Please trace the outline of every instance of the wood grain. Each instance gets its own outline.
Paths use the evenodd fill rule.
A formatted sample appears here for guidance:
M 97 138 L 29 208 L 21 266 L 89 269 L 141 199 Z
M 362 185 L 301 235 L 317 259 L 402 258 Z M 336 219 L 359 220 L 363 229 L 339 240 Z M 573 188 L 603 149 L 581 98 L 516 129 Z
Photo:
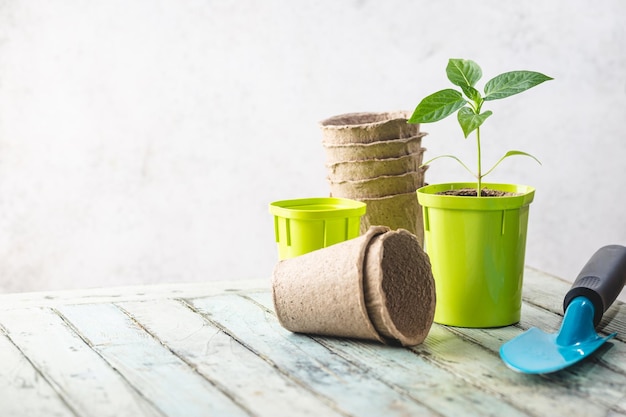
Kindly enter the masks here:
M 544 375 L 524 375 L 507 368 L 498 355 L 500 345 L 533 326 L 555 333 L 562 322 L 562 298 L 572 284 L 532 269 L 526 268 L 521 323 L 497 329 L 466 329 L 434 325 L 424 343 L 410 349 L 370 342 L 329 337 L 294 334 L 282 328 L 275 317 L 268 280 L 118 288 L 0 296 L 0 417 L 60 416 L 65 417 L 135 416 L 140 417 L 209 416 L 474 416 L 548 416 L 585 417 L 626 415 L 626 307 L 619 301 L 608 310 L 598 330 L 603 334 L 617 331 L 619 335 L 587 359 L 560 372 Z
M 0 416 L 50 416 L 63 417 L 76 415 L 49 383 L 27 358 L 2 331 L 0 335 L 0 362 L 2 371 L 0 373 Z
M 311 340 L 306 336 L 296 335 L 282 328 L 274 316 L 260 307 L 236 295 L 227 295 L 191 300 L 191 304 L 213 321 L 228 330 L 229 334 L 258 355 L 273 363 L 277 367 L 297 380 L 333 403 L 335 407 L 349 414 L 361 416 L 418 415 L 438 415 L 437 411 L 425 407 L 404 394 L 397 391 L 360 367 L 338 356 L 324 346 Z
M 86 340 L 91 349 L 98 353 L 111 367 L 115 369 L 139 392 L 166 416 L 196 416 L 217 415 L 244 416 L 248 414 L 209 381 L 201 376 L 149 334 L 137 323 L 132 320 L 113 304 L 91 304 L 58 307 L 60 312 L 77 330 Z
M 340 356 L 362 367 L 389 385 L 431 408 L 447 415 L 482 416 L 523 416 L 527 414 L 514 407 L 505 400 L 483 391 L 477 390 L 475 386 L 443 368 L 438 366 L 431 360 L 410 350 L 381 344 L 336 338 L 315 337 L 315 340 Z M 270 293 L 252 293 L 247 296 L 261 305 L 269 311 L 273 311 Z
M 6 311 L 1 313 L 0 319 L 8 334 L 21 351 L 36 368 L 46 382 L 50 384 L 71 410 L 80 415 L 117 416 L 155 416 L 159 415 L 126 380 L 112 368 L 76 334 L 56 312 L 48 308 L 41 307 Z
M 173 300 L 149 301 L 127 302 L 120 305 L 129 315 L 163 343 L 169 349 L 182 359 L 191 367 L 225 391 L 229 392 L 236 401 L 248 410 L 254 410 L 254 415 L 272 417 L 291 413 L 303 416 L 317 416 L 321 415 L 332 417 L 340 415 L 337 411 L 326 405 L 313 393 L 300 386 L 286 374 L 282 373 L 271 364 L 255 354 L 195 312 L 185 303 Z

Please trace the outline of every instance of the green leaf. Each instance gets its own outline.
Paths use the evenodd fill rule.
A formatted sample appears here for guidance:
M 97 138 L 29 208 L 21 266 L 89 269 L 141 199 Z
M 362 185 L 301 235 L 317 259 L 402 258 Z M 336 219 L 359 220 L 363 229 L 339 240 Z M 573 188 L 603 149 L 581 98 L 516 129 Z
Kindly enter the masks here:
M 484 89 L 485 94 L 484 101 L 500 99 L 520 93 L 546 81 L 554 79 L 541 73 L 530 71 L 514 71 L 501 74 L 488 81 Z
M 471 132 L 478 128 L 488 117 L 492 115 L 492 111 L 486 111 L 481 114 L 477 114 L 472 110 L 468 108 L 461 108 L 458 113 L 457 117 L 458 121 L 461 126 L 466 139 Z
M 508 157 L 513 156 L 519 155 L 520 156 L 526 156 L 531 158 L 541 165 L 541 163 L 537 158 L 530 154 L 522 151 L 514 150 L 510 150 L 512 151 L 509 151 L 495 163 L 493 167 L 489 169 L 486 173 L 482 175 L 483 178 L 494 170 L 502 161 Z
M 416 108 L 408 123 L 429 123 L 438 121 L 450 115 L 467 103 L 460 92 L 452 89 L 446 89 L 435 93 L 423 99 Z
M 480 93 L 476 88 L 469 86 L 460 86 L 463 91 L 466 97 L 468 98 L 478 105 L 482 102 L 482 98 Z
M 474 61 L 461 59 L 450 59 L 446 68 L 446 72 L 449 80 L 454 84 L 461 87 L 466 86 L 473 87 L 482 76 L 482 70 Z

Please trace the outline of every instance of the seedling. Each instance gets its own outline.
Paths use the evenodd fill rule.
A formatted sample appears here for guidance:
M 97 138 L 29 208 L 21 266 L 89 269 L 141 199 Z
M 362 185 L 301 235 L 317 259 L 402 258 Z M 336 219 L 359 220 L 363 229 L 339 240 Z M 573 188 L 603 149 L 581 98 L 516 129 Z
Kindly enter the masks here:
M 479 65 L 472 60 L 456 59 L 450 59 L 446 68 L 447 77 L 455 85 L 460 87 L 461 91 L 454 89 L 444 89 L 426 97 L 418 104 L 408 123 L 430 123 L 442 120 L 458 110 L 457 118 L 466 139 L 474 130 L 476 134 L 477 154 L 477 169 L 475 173 L 455 155 L 442 155 L 434 158 L 424 163 L 426 165 L 439 158 L 452 158 L 458 162 L 477 180 L 476 189 L 477 196 L 481 196 L 483 178 L 489 174 L 505 159 L 511 156 L 520 155 L 532 158 L 540 164 L 539 160 L 532 155 L 518 150 L 510 150 L 502 157 L 486 172 L 482 170 L 480 126 L 493 114 L 490 110 L 483 111 L 482 107 L 485 102 L 505 98 L 525 91 L 552 78 L 540 73 L 531 71 L 513 71 L 500 74 L 487 82 L 484 87 L 484 98 L 475 86 L 482 76 L 482 71 Z

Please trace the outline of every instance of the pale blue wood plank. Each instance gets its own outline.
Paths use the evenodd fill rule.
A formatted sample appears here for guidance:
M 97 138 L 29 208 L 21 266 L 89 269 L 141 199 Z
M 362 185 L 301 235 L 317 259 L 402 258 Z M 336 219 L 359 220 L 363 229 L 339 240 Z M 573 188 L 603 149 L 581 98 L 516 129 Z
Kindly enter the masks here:
M 55 390 L 77 414 L 96 417 L 117 417 L 162 416 L 155 409 L 97 354 L 89 348 L 81 338 L 50 308 L 29 308 L 0 311 L 0 321 L 13 341 L 53 386 Z
M 559 372 L 547 374 L 543 377 L 553 385 L 563 387 L 572 396 L 583 398 L 616 412 L 626 414 L 626 398 L 624 394 L 626 390 L 626 344 L 618 340 L 611 340 L 588 358 Z M 510 327 L 498 329 L 450 329 L 455 333 L 475 342 L 496 353 L 504 342 L 508 341 L 523 331 L 515 327 Z M 550 333 L 558 332 L 561 322 L 561 317 L 534 306 L 525 304 L 522 311 L 524 319 L 524 327 L 534 323 L 543 330 Z
M 506 401 L 480 389 L 461 378 L 437 366 L 427 359 L 405 348 L 338 338 L 315 337 L 320 343 L 371 373 L 381 380 L 396 387 L 411 397 L 448 416 L 453 416 L 502 417 L 527 416 L 528 414 L 514 407 Z M 273 311 L 273 305 L 270 292 L 249 293 L 248 297 L 262 305 L 268 310 Z
M 11 341 L 0 330 L 0 416 L 6 417 L 13 416 L 25 416 L 71 417 L 75 415 L 52 387 L 32 365 Z
M 63 306 L 58 309 L 63 315 L 89 342 L 93 349 L 99 353 L 110 365 L 116 369 L 138 390 L 160 410 L 170 417 L 178 416 L 182 417 L 226 416 L 242 416 L 249 415 L 207 380 L 193 370 L 178 357 L 162 345 L 113 304 L 97 304 L 92 305 Z
M 606 416 L 608 412 L 607 408 L 592 402 L 561 386 L 549 383 L 541 376 L 517 373 L 511 370 L 505 365 L 496 352 L 491 351 L 480 345 L 453 333 L 444 326 L 434 325 L 424 343 L 411 349 L 417 353 L 427 357 L 439 366 L 456 374 L 475 385 L 477 389 L 486 391 L 505 398 L 515 406 L 535 416 L 553 416 L 556 409 L 563 416 Z M 506 327 L 504 331 L 512 327 Z
M 589 389 L 582 388 L 582 392 L 577 392 L 576 386 L 559 386 L 559 384 L 546 384 L 544 378 L 538 376 L 517 374 L 506 367 L 499 357 L 498 350 L 501 343 L 519 333 L 519 329 L 512 326 L 496 329 L 472 329 L 450 328 L 434 324 L 425 342 L 412 350 L 422 355 L 425 359 L 472 384 L 476 392 L 497 393 L 522 412 L 539 416 L 549 415 L 555 409 L 563 410 L 570 415 L 603 416 L 612 411 L 621 412 L 620 401 L 613 398 L 599 404 L 589 400 Z M 267 308 L 273 310 L 269 294 L 252 294 L 248 296 L 255 299 Z M 537 319 L 540 323 L 556 319 L 547 312 L 544 312 L 547 316 Z M 485 337 L 466 338 L 460 334 L 483 334 Z M 582 375 L 576 384 L 584 384 L 584 375 Z M 323 343 L 340 344 L 329 339 Z M 610 390 L 610 383 L 600 385 Z M 489 412 L 490 407 L 484 407 L 484 413 Z M 623 383 L 618 383 L 618 392 Z M 355 354 L 363 354 L 356 349 Z M 437 388 L 436 393 L 443 392 Z
M 33 307 L 54 307 L 63 305 L 109 303 L 129 301 L 168 299 L 190 297 L 201 297 L 220 294 L 227 292 L 255 290 L 268 290 L 270 286 L 270 279 L 255 279 L 253 280 L 230 280 L 189 283 L 139 285 L 116 287 L 108 287 L 37 292 L 0 294 L 0 310 Z
M 264 417 L 287 416 L 338 417 L 339 413 L 328 406 L 316 396 L 291 380 L 270 364 L 250 351 L 181 302 L 173 300 L 155 300 L 151 301 L 125 302 L 117 305 L 122 308 L 152 334 L 203 375 L 217 384 L 239 403 L 254 411 L 255 416 Z
M 230 334 L 257 354 L 272 362 L 280 369 L 330 400 L 340 409 L 355 416 L 406 416 L 439 415 L 437 411 L 428 408 L 379 380 L 375 375 L 354 365 L 308 337 L 291 333 L 281 327 L 274 316 L 250 301 L 235 295 L 227 295 L 188 300 L 191 304 L 221 326 Z

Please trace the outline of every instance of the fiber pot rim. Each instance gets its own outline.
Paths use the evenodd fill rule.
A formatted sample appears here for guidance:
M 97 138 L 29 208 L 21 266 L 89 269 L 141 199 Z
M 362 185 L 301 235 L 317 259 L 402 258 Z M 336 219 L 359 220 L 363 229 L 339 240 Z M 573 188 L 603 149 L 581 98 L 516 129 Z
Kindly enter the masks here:
M 426 132 L 419 132 L 415 135 L 410 137 L 376 141 L 364 143 L 360 142 L 344 143 L 332 143 L 322 142 L 323 147 L 331 150 L 339 148 L 355 149 L 356 148 L 364 149 L 373 148 L 380 146 L 387 146 L 396 144 L 405 145 L 411 142 L 419 141 L 429 134 Z M 328 125 L 323 127 L 333 127 L 338 128 L 343 126 Z M 425 150 L 427 149 L 421 146 L 421 150 Z
M 534 200 L 535 188 L 524 185 L 501 183 L 482 183 L 483 187 L 489 188 L 494 190 L 518 193 L 518 195 L 494 197 L 458 196 L 444 195 L 436 194 L 444 191 L 455 190 L 463 188 L 476 188 L 476 182 L 457 182 L 455 183 L 445 183 L 428 185 L 420 188 L 416 191 L 418 200 L 421 205 L 427 207 L 463 210 L 499 210 L 514 209 L 527 206 Z
M 358 128 L 361 127 L 367 127 L 369 128 L 384 125 L 388 123 L 396 123 L 400 121 L 407 121 L 411 114 L 405 110 L 397 110 L 399 111 L 377 112 L 363 112 L 347 113 L 330 117 L 318 123 L 323 129 L 337 129 L 337 130 Z M 346 119 L 350 118 L 355 119 L 355 123 L 346 124 Z
M 295 219 L 314 220 L 346 217 L 361 216 L 365 214 L 366 210 L 366 204 L 362 202 L 346 198 L 328 197 L 318 197 L 314 198 L 306 198 L 283 200 L 277 201 L 270 203 L 269 207 L 271 214 L 281 217 Z

